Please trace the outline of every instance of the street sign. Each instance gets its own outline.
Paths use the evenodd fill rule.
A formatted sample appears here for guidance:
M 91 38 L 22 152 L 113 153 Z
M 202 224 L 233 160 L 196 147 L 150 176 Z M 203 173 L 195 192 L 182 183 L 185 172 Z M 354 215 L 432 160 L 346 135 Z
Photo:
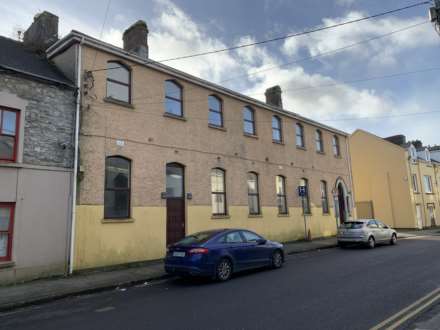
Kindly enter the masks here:
M 298 195 L 301 197 L 305 197 L 307 194 L 307 187 L 305 186 L 298 186 Z

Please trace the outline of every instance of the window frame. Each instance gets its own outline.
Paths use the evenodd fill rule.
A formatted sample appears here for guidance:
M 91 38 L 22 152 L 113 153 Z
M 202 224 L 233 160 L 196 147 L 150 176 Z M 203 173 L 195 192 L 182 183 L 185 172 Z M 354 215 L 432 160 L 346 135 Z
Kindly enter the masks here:
M 418 184 L 417 174 L 413 174 L 411 175 L 412 179 L 412 184 L 413 192 L 415 193 L 419 193 L 419 189 Z
M 106 156 L 105 161 L 104 194 L 104 219 L 130 219 L 131 217 L 132 210 L 131 209 L 131 194 L 132 184 L 131 180 L 132 174 L 132 163 L 131 159 L 118 155 L 117 155 Z M 122 159 L 128 162 L 129 175 L 128 182 L 128 188 L 108 188 L 107 185 L 107 160 L 111 159 L 114 158 Z M 128 195 L 128 197 L 127 214 L 122 216 L 108 216 L 105 211 L 105 193 L 108 191 L 127 191 Z
M 324 149 L 323 136 L 322 132 L 320 129 L 316 129 L 315 132 L 315 144 L 316 152 L 320 153 L 324 153 Z
M 340 157 L 341 155 L 340 148 L 340 144 L 339 137 L 337 135 L 333 135 L 332 138 L 333 155 L 336 157 Z
M 223 102 L 221 98 L 216 95 L 212 94 L 208 96 L 208 125 L 216 127 L 223 128 L 224 127 L 223 110 Z M 220 125 L 210 122 L 210 118 L 209 115 L 212 111 L 213 112 L 220 115 Z M 209 104 L 209 98 L 213 98 L 217 100 L 219 104 L 219 110 L 212 109 Z
M 128 104 L 132 104 L 132 75 L 131 68 L 127 65 L 119 61 L 115 60 L 111 60 L 106 62 L 108 63 L 106 64 L 113 63 L 114 63 L 118 65 L 122 68 L 126 70 L 127 70 L 128 76 L 128 84 L 108 77 L 107 73 L 106 80 L 106 97 L 112 100 L 125 103 Z M 124 86 L 128 88 L 128 101 L 122 100 L 119 99 L 108 95 L 108 83 L 109 81 L 116 84 Z
M 243 124 L 243 131 L 245 135 L 257 136 L 256 128 L 255 111 L 252 107 L 248 106 L 244 106 L 242 110 Z M 247 122 L 252 124 L 253 131 L 254 132 L 250 133 L 246 131 L 244 123 L 246 123 Z M 248 109 L 252 116 L 252 120 L 249 120 L 245 118 L 244 113 Z
M 282 144 L 283 142 L 282 125 L 282 121 L 281 117 L 278 116 L 273 114 L 271 123 L 272 129 L 272 141 L 275 143 Z M 279 141 L 278 139 L 274 139 L 274 132 L 277 132 L 279 135 Z M 274 120 L 275 120 L 278 126 L 279 127 L 274 127 Z
M 258 173 L 251 171 L 247 173 L 247 177 L 248 195 L 248 205 L 249 215 L 261 215 L 260 195 L 259 184 L 259 177 Z M 255 175 L 256 187 L 256 193 L 251 193 L 249 190 L 249 174 Z M 250 197 L 256 197 L 257 205 L 257 212 L 251 212 L 250 203 L 249 204 Z
M 13 243 L 14 225 L 15 208 L 16 204 L 12 202 L 0 202 L 0 208 L 9 208 L 10 211 L 9 226 L 7 231 L 0 231 L 0 233 L 7 233 L 8 237 L 7 245 L 7 249 L 6 256 L 2 257 L 0 255 L 0 262 L 7 262 L 12 260 L 12 247 Z
M 216 213 L 212 212 L 212 216 L 224 216 L 228 215 L 227 201 L 226 198 L 226 171 L 222 168 L 216 167 L 211 169 L 211 179 L 212 177 L 212 173 L 214 170 L 221 171 L 223 175 L 223 192 L 214 192 L 212 188 L 212 183 L 211 186 L 211 203 L 212 204 L 212 196 L 215 195 L 223 195 L 223 199 L 224 203 L 223 207 L 224 209 L 224 213 Z M 213 205 L 212 205 L 211 206 L 213 210 Z
M 302 180 L 303 181 L 304 181 L 306 189 L 306 195 L 304 199 L 304 202 L 306 203 L 302 203 L 302 208 L 303 214 L 307 215 L 311 215 L 310 198 L 310 188 L 309 181 L 308 179 L 303 177 L 303 178 L 300 179 L 300 184 Z M 301 200 L 303 200 L 303 197 L 301 197 Z M 307 205 L 307 209 L 306 207 Z M 301 184 L 300 185 L 301 187 Z
M 320 182 L 321 198 L 321 205 L 323 214 L 330 214 L 330 210 L 328 196 L 328 188 L 327 183 L 325 180 L 321 180 Z M 325 204 L 325 208 L 324 206 Z
M 165 103 L 164 101 L 165 109 L 165 114 L 176 117 L 181 118 L 185 117 L 184 116 L 184 110 L 183 97 L 184 99 L 183 87 L 180 83 L 173 79 L 168 79 L 164 81 L 165 93 Z M 178 115 L 167 111 L 166 102 L 167 99 L 181 103 L 180 104 L 180 114 Z M 180 92 L 180 99 L 170 96 L 167 95 L 167 91 L 166 84 L 168 82 L 173 83 L 175 86 L 179 88 Z
M 1 154 L 0 157 L 0 162 L 16 162 L 17 160 L 18 148 L 20 132 L 19 133 L 20 125 L 20 119 L 21 111 L 16 109 L 13 109 L 8 107 L 0 106 L 0 136 L 5 136 L 14 138 L 14 140 L 13 153 L 12 158 L 1 158 Z M 14 112 L 16 117 L 15 118 L 15 135 L 12 135 L 3 133 L 3 118 L 4 112 Z
M 278 191 L 276 191 L 277 205 L 278 209 L 278 214 L 281 215 L 285 215 L 289 214 L 289 209 L 287 203 L 286 181 L 286 180 L 285 176 L 281 175 L 277 175 L 276 178 L 276 190 L 277 190 L 278 181 L 279 177 L 281 180 L 283 192 L 282 194 L 278 193 Z M 280 199 L 283 201 L 284 205 L 284 210 L 285 211 L 281 212 L 280 204 L 278 204 L 278 200 Z
M 296 146 L 300 148 L 304 148 L 306 147 L 305 142 L 304 127 L 301 123 L 297 122 L 295 126 Z M 298 136 L 300 139 L 301 143 L 299 146 L 298 141 Z M 298 128 L 299 130 L 299 135 L 298 132 Z
M 424 189 L 425 193 L 430 194 L 434 193 L 433 192 L 433 190 L 432 179 L 430 175 L 424 175 Z M 428 183 L 428 187 L 427 185 Z M 427 189 L 428 188 L 430 189 Z

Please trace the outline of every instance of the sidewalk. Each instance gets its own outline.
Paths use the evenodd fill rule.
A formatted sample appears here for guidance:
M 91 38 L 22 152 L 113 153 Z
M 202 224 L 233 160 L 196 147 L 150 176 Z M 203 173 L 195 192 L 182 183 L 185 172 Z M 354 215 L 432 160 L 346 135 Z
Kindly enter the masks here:
M 0 287 L 0 311 L 4 311 L 33 304 L 45 302 L 70 296 L 95 292 L 143 283 L 148 283 L 149 281 L 168 278 L 164 271 L 162 261 L 155 261 L 139 267 L 126 268 L 121 270 L 102 271 L 59 278 L 38 280 L 13 286 Z M 285 250 L 286 254 L 292 254 L 335 247 L 337 243 L 335 236 L 330 238 L 320 239 L 309 242 L 304 241 L 285 243 Z M 405 238 L 431 234 L 438 233 L 439 229 L 434 230 L 416 231 L 408 231 L 399 233 L 399 238 Z

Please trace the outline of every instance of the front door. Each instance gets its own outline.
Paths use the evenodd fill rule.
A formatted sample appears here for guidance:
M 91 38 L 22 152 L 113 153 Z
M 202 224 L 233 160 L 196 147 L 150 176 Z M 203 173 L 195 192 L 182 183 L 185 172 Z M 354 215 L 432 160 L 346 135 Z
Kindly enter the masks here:
M 421 205 L 419 204 L 417 204 L 416 207 L 416 211 L 417 225 L 419 229 L 421 229 L 423 228 L 422 215 Z
M 428 204 L 427 209 L 428 207 L 429 219 L 430 217 L 431 226 L 436 226 L 435 212 L 435 208 L 434 204 Z
M 340 183 L 338 186 L 338 199 L 339 213 L 340 223 L 343 224 L 346 220 L 345 200 L 344 191 L 341 185 Z
M 171 163 L 166 165 L 166 197 L 167 219 L 167 231 L 166 235 L 167 245 L 172 244 L 182 239 L 185 235 L 185 212 L 184 169 L 182 165 L 175 163 Z

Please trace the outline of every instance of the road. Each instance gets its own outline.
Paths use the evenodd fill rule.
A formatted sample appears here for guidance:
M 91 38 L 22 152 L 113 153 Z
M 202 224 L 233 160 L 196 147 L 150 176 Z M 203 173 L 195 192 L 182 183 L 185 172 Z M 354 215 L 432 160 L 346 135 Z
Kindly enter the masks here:
M 172 279 L 140 287 L 128 288 L 124 291 L 117 290 L 70 298 L 7 313 L 0 315 L 0 329 L 7 329 L 205 329 L 369 329 L 438 287 L 440 283 L 440 263 L 439 259 L 440 237 L 429 237 L 401 240 L 397 246 L 383 246 L 372 250 L 357 248 L 341 250 L 337 248 L 289 256 L 283 269 L 248 272 L 234 277 L 231 281 L 224 283 L 213 283 L 209 281 Z

